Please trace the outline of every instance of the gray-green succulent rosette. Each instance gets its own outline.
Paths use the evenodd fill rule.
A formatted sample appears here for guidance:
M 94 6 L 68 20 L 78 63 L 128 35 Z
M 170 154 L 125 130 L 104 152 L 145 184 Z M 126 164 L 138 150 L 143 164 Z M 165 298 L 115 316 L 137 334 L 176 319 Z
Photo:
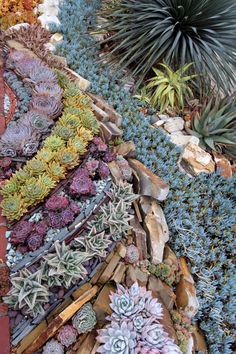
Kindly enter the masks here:
M 112 310 L 112 315 L 107 319 L 111 322 L 105 328 L 100 330 L 97 339 L 101 344 L 97 351 L 98 353 L 111 354 L 181 354 L 179 347 L 170 339 L 159 321 L 163 316 L 162 306 L 156 299 L 152 297 L 152 293 L 134 283 L 129 290 L 118 284 L 117 291 L 110 296 L 111 302 L 110 306 Z

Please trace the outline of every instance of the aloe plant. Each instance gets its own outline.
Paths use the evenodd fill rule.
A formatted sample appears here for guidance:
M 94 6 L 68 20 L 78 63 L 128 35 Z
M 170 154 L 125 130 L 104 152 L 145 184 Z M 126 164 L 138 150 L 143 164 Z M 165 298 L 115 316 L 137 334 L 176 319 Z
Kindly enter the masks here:
M 179 69 L 177 71 L 173 71 L 168 65 L 164 64 L 158 64 L 166 70 L 164 72 L 154 67 L 153 66 L 153 70 L 156 75 L 150 79 L 147 88 L 147 96 L 149 97 L 150 101 L 154 108 L 159 108 L 161 112 L 165 111 L 169 106 L 174 109 L 175 108 L 179 110 L 184 108 L 184 100 L 187 95 L 189 98 L 193 97 L 193 93 L 187 82 L 197 76 L 195 75 L 183 76 L 189 69 L 192 65 L 192 62 L 183 66 Z
M 223 152 L 235 158 L 236 154 L 236 104 L 235 99 L 225 99 L 221 100 L 218 98 L 212 99 L 207 103 L 203 105 L 201 112 L 196 114 L 193 118 L 192 123 L 192 130 L 189 130 L 192 134 L 196 136 L 200 139 L 200 143 L 203 148 L 208 148 L 215 151 Z

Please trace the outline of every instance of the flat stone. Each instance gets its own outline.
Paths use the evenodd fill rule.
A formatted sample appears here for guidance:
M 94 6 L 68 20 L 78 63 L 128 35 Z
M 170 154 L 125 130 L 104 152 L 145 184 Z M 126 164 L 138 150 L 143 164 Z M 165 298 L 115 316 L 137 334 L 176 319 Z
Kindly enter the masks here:
M 94 104 L 92 104 L 92 108 L 95 115 L 99 121 L 105 122 L 109 122 L 109 115 L 104 111 L 100 108 Z
M 118 145 L 113 148 L 114 153 L 115 153 L 124 157 L 135 157 L 136 153 L 135 151 L 136 149 L 135 145 L 133 141 L 129 141 Z
M 170 118 L 165 122 L 164 127 L 164 128 L 167 132 L 171 133 L 183 130 L 184 128 L 184 119 L 180 117 L 172 117 L 174 118 Z
M 185 146 L 189 143 L 193 143 L 194 144 L 199 145 L 199 138 L 195 137 L 197 136 L 189 135 L 185 135 L 180 131 L 176 132 L 171 133 L 170 138 L 171 142 L 176 145 L 184 147 Z
M 177 257 L 170 247 L 167 245 L 165 245 L 164 252 L 164 257 L 163 255 L 164 263 L 171 265 L 175 265 L 176 269 L 176 271 L 179 267 L 179 262 Z
M 159 120 L 157 121 L 152 125 L 156 128 L 160 128 L 159 127 L 164 125 L 165 121 L 163 120 Z
M 117 138 L 120 138 L 123 134 L 122 130 L 117 127 L 114 123 L 110 122 L 101 122 L 100 125 L 100 132 L 103 139 L 107 143 Z
M 220 175 L 226 178 L 231 178 L 233 174 L 231 165 L 229 160 L 224 156 L 220 154 L 213 152 L 214 160 L 216 164 L 216 171 L 219 172 Z
M 147 236 L 145 231 L 141 225 L 136 215 L 130 222 L 131 227 L 134 234 L 135 242 L 137 247 L 139 251 L 139 257 L 140 261 L 148 259 L 147 258 Z
M 155 264 L 159 264 L 163 261 L 163 257 L 165 244 L 169 239 L 169 232 L 164 213 L 157 201 L 149 197 L 141 197 L 140 200 L 141 209 L 144 215 L 144 228 L 147 234 L 147 243 L 148 249 L 151 259 L 151 263 Z
M 198 175 L 198 174 L 203 172 L 208 173 L 213 173 L 215 170 L 215 164 L 210 154 L 206 152 L 197 145 L 192 143 L 189 143 L 185 148 L 182 154 L 180 159 L 180 163 L 182 167 L 187 169 L 187 171 L 194 175 Z
M 119 242 L 116 247 L 117 252 L 121 258 L 125 258 L 126 254 L 126 248 L 123 243 Z
M 169 187 L 167 183 L 164 182 L 161 178 L 157 176 L 153 173 L 145 166 L 142 163 L 135 159 L 134 159 L 129 158 L 128 161 L 131 167 L 134 171 L 136 175 L 136 179 L 134 179 L 134 188 L 136 193 L 142 195 L 146 196 L 150 196 L 160 201 L 161 201 L 165 200 L 167 196 L 169 191 Z
M 148 286 L 148 290 L 151 290 L 155 296 L 159 296 L 162 300 L 165 306 L 169 311 L 173 309 L 176 298 L 176 297 L 171 287 L 166 284 L 154 275 L 150 275 L 149 277 Z

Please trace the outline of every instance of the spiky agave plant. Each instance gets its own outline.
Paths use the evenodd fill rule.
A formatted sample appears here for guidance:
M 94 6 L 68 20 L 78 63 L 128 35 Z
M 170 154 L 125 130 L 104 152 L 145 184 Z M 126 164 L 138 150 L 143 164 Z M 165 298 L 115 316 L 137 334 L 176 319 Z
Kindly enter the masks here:
M 164 64 L 158 64 L 164 68 L 165 72 L 153 67 L 153 71 L 154 71 L 156 75 L 150 79 L 147 88 L 149 90 L 148 95 L 150 98 L 150 102 L 154 107 L 158 107 L 161 112 L 165 111 L 169 106 L 174 109 L 174 108 L 179 110 L 184 108 L 184 99 L 188 97 L 190 98 L 193 97 L 193 93 L 190 87 L 187 82 L 194 78 L 196 75 L 184 75 L 189 69 L 193 65 L 190 63 L 186 64 L 176 71 L 173 71 L 168 65 Z
M 140 82 L 151 68 L 163 60 L 169 65 L 178 67 L 190 62 L 194 62 L 197 74 L 204 74 L 204 78 L 214 78 L 220 87 L 228 91 L 230 84 L 235 84 L 235 76 L 233 71 L 236 61 L 236 24 L 235 20 L 236 12 L 236 2 L 232 0 L 219 1 L 215 0 L 145 0 L 121 0 L 114 9 L 105 11 L 105 15 L 107 19 L 104 29 L 114 34 L 107 39 L 113 46 L 112 54 L 115 61 L 119 61 L 123 68 L 132 65 L 134 75 L 140 74 Z
M 192 134 L 198 137 L 203 148 L 207 147 L 215 151 L 224 152 L 234 158 L 236 157 L 236 103 L 235 99 L 225 99 L 221 100 L 217 97 L 216 99 L 212 99 L 207 103 L 203 105 L 201 112 L 196 114 L 193 118 L 192 123 L 192 130 L 189 130 Z

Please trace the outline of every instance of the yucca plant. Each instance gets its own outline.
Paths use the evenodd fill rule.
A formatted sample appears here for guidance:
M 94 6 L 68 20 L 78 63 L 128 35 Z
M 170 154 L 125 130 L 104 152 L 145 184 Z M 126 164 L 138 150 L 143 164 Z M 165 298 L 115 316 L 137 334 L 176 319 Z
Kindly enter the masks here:
M 154 71 L 156 75 L 150 79 L 146 89 L 149 90 L 148 95 L 150 98 L 150 102 L 154 108 L 159 108 L 161 112 L 165 111 L 168 107 L 175 108 L 179 110 L 184 108 L 184 99 L 186 96 L 193 97 L 193 93 L 187 82 L 195 77 L 197 75 L 182 76 L 192 66 L 192 62 L 184 65 L 178 70 L 174 72 L 168 65 L 164 64 L 158 64 L 165 69 L 165 72 L 153 67 L 153 71 Z
M 235 99 L 225 99 L 221 100 L 217 97 L 216 99 L 211 99 L 208 103 L 204 104 L 200 112 L 195 115 L 192 120 L 192 130 L 189 130 L 192 134 L 196 136 L 200 139 L 200 143 L 203 148 L 209 148 L 215 151 L 223 152 L 234 158 L 236 157 L 236 103 Z
M 217 82 L 218 86 L 227 91 L 236 81 L 234 73 L 236 62 L 236 4 L 235 0 L 227 0 L 223 1 L 215 0 L 121 0 L 113 9 L 104 11 L 107 21 L 102 29 L 113 34 L 104 41 L 113 44 L 112 54 L 113 60 L 118 61 L 122 68 L 131 67 L 133 75 L 140 74 L 140 82 L 153 66 L 164 60 L 167 64 L 177 68 L 189 62 L 194 62 L 196 74 L 201 74 L 205 82 L 208 76 L 208 82 L 213 79 Z

